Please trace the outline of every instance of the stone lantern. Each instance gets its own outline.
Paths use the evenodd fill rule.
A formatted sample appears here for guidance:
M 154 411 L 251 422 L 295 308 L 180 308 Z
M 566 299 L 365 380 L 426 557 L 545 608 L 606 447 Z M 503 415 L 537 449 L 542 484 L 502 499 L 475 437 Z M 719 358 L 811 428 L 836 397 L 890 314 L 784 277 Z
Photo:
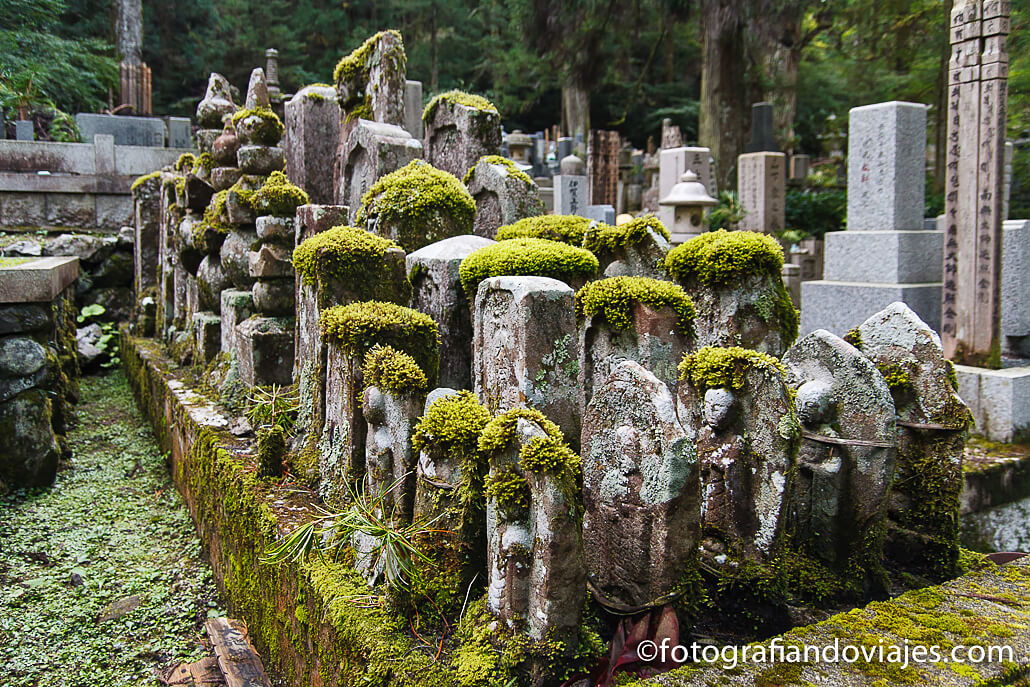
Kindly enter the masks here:
M 709 196 L 704 185 L 698 181 L 698 175 L 688 169 L 680 178 L 680 182 L 673 186 L 668 195 L 664 198 L 659 200 L 659 205 L 672 207 L 674 212 L 673 226 L 668 228 L 674 237 L 673 242 L 677 243 L 676 238 L 685 235 L 695 235 L 704 232 L 703 221 L 709 208 L 718 204 L 717 200 Z
M 521 166 L 526 166 L 530 165 L 530 152 L 533 145 L 533 137 L 520 131 L 515 131 L 507 135 L 506 140 L 509 150 L 510 158 Z

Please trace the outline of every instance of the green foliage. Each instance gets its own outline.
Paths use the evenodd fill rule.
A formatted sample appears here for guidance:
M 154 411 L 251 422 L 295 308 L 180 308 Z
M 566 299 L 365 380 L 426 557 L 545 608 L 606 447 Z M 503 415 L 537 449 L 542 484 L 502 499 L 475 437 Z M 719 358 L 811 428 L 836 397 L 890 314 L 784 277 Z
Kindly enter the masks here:
M 372 218 L 393 225 L 398 230 L 398 242 L 407 249 L 411 250 L 453 235 L 471 232 L 476 210 L 475 202 L 465 187 L 456 177 L 421 160 L 414 160 L 408 165 L 379 179 L 362 198 L 362 205 L 356 218 L 358 223 L 365 224 Z
M 487 99 L 479 95 L 471 94 L 458 90 L 451 90 L 435 96 L 425 107 L 422 114 L 423 122 L 429 122 L 440 104 L 445 102 L 464 106 L 499 116 L 497 108 Z
M 822 237 L 826 232 L 844 229 L 847 206 L 846 191 L 839 189 L 801 189 L 789 188 L 786 194 L 785 217 L 786 226 L 801 233 L 800 239 Z
M 245 414 L 248 420 L 254 428 L 269 427 L 275 427 L 280 429 L 287 435 L 292 435 L 300 405 L 300 399 L 297 390 L 291 386 L 282 386 L 274 384 L 269 386 L 257 386 L 252 389 L 246 403 Z
M 518 166 L 510 159 L 500 155 L 487 155 L 480 158 L 465 174 L 462 180 L 464 184 L 468 185 L 472 179 L 474 171 L 479 164 L 486 164 L 504 166 L 509 177 L 519 180 L 528 187 L 535 187 L 535 183 L 530 176 L 518 168 Z
M 647 237 L 649 230 L 666 239 L 670 240 L 670 234 L 662 222 L 652 214 L 645 214 L 621 225 L 611 226 L 600 223 L 592 223 L 587 229 L 582 244 L 584 248 L 596 253 L 603 251 L 615 251 L 626 246 L 640 242 Z
M 670 307 L 678 314 L 677 329 L 682 333 L 688 333 L 695 314 L 693 302 L 680 285 L 645 277 L 618 276 L 589 282 L 576 293 L 577 314 L 588 318 L 599 314 L 611 328 L 618 332 L 632 325 L 632 308 L 634 303 L 643 303 L 656 308 Z
M 412 356 L 429 379 L 435 379 L 437 367 L 439 342 L 436 322 L 429 316 L 418 311 L 391 303 L 376 301 L 366 301 L 330 307 L 322 312 L 319 321 L 320 332 L 327 342 L 338 345 L 353 355 L 362 356 L 377 344 L 390 346 Z
M 383 258 L 388 251 L 400 247 L 394 242 L 361 229 L 347 226 L 337 226 L 306 239 L 294 250 L 293 263 L 296 270 L 308 283 L 316 284 L 332 279 L 348 280 L 358 292 L 366 288 L 369 296 L 375 295 L 378 290 L 379 278 L 383 268 Z
M 779 278 L 783 263 L 783 251 L 775 239 L 768 235 L 755 232 L 718 230 L 704 233 L 687 241 L 669 252 L 665 259 L 665 269 L 678 280 L 695 280 L 702 283 L 717 285 L 724 285 L 732 281 L 753 275 L 764 275 Z
M 705 218 L 704 222 L 709 231 L 716 231 L 721 229 L 734 230 L 739 222 L 743 220 L 745 212 L 739 201 L 738 195 L 733 191 L 719 191 L 717 199 L 720 203 L 711 209 Z
M 582 246 L 587 229 L 592 224 L 590 219 L 574 215 L 553 215 L 549 214 L 524 218 L 512 224 L 498 228 L 495 239 L 501 241 L 518 238 L 535 238 L 561 242 L 576 246 Z
M 268 107 L 258 107 L 250 109 L 238 109 L 232 116 L 232 122 L 237 128 L 243 120 L 254 117 L 260 121 L 252 127 L 252 140 L 257 144 L 269 146 L 276 146 L 280 141 L 284 131 L 284 125 L 275 112 Z
M 79 324 L 99 324 L 102 333 L 94 345 L 102 352 L 102 361 L 99 365 L 104 368 L 111 368 L 117 366 L 121 363 L 120 352 L 120 339 L 117 322 L 103 319 L 102 316 L 106 314 L 106 309 L 103 305 L 94 303 L 81 308 L 80 312 L 76 319 Z
M 772 356 L 752 350 L 738 347 L 713 347 L 709 346 L 684 356 L 679 365 L 679 379 L 688 382 L 700 391 L 715 388 L 742 389 L 746 380 L 746 373 L 751 369 L 756 369 L 766 373 L 783 376 L 785 371 L 781 363 Z
M 290 182 L 282 171 L 275 171 L 270 175 L 262 186 L 253 196 L 253 207 L 258 213 L 282 217 L 293 217 L 297 206 L 309 204 L 310 200 L 308 194 Z
M 166 459 L 136 406 L 124 375 L 115 369 L 110 374 L 82 377 L 78 421 L 66 436 L 75 459 L 69 469 L 59 471 L 54 487 L 0 495 L 0 564 L 4 581 L 0 591 L 0 678 L 7 687 L 43 685 L 146 685 L 154 682 L 155 655 L 162 661 L 190 663 L 205 656 L 197 620 L 224 615 L 222 601 L 186 505 L 171 481 Z M 96 621 L 111 603 L 137 595 L 140 604 L 129 613 L 102 623 Z M 117 637 L 122 650 L 112 651 L 112 637 Z
M 365 355 L 362 370 L 365 387 L 374 386 L 385 391 L 407 392 L 425 390 L 429 384 L 425 374 L 411 356 L 388 346 L 376 345 Z
M 474 294 L 480 282 L 489 277 L 506 275 L 513 276 L 543 276 L 571 282 L 588 278 L 597 272 L 599 265 L 595 256 L 589 251 L 559 242 L 533 238 L 516 238 L 503 241 L 478 249 L 463 259 L 459 269 L 459 275 L 464 289 L 470 296 Z

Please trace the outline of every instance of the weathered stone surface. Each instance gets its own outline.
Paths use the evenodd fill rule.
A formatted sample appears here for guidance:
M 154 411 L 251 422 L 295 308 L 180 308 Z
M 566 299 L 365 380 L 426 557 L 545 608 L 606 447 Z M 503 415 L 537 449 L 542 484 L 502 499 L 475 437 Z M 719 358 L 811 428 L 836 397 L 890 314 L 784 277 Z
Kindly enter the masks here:
M 232 99 L 231 87 L 227 79 L 220 74 L 212 73 L 209 78 L 207 89 L 204 97 L 197 106 L 196 116 L 200 126 L 210 129 L 220 127 L 224 116 L 233 114 L 237 108 Z
M 213 141 L 212 146 L 211 154 L 218 166 L 214 169 L 234 168 L 237 163 L 237 152 L 241 143 L 232 124 L 231 118 L 226 117 L 223 132 Z
M 635 361 L 623 359 L 599 387 L 586 410 L 583 422 L 583 495 L 585 510 L 583 527 L 584 549 L 589 581 L 597 601 L 619 613 L 636 612 L 668 602 L 687 571 L 695 564 L 700 531 L 698 464 L 693 442 L 677 419 L 674 398 L 665 383 Z
M 689 377 L 681 382 L 678 392 L 678 414 L 684 425 L 695 430 L 701 482 L 702 546 L 707 556 L 731 555 L 755 561 L 767 560 L 784 531 L 787 479 L 793 468 L 800 432 L 792 401 L 782 372 L 771 358 L 756 358 L 754 352 L 737 349 L 704 348 L 694 356 L 729 355 L 737 360 L 730 366 L 739 368 L 739 373 L 722 380 L 700 380 Z
M 448 238 L 426 246 L 406 256 L 406 266 L 412 287 L 412 307 L 431 316 L 440 326 L 441 349 L 440 354 L 440 384 L 457 389 L 467 389 L 472 387 L 472 324 L 468 300 L 460 283 L 458 270 L 461 262 L 468 254 L 494 241 L 479 236 L 468 235 Z
M 285 152 L 281 147 L 254 145 L 243 145 L 237 152 L 238 165 L 244 174 L 266 175 L 276 171 L 282 171 L 285 166 Z
M 237 325 L 235 337 L 236 341 L 236 355 L 242 380 L 249 386 L 264 386 L 273 384 L 286 385 L 291 383 L 293 355 L 293 318 L 263 317 L 254 316 Z
M 348 118 L 360 116 L 379 122 L 400 126 L 405 123 L 405 72 L 406 60 L 401 34 L 395 31 L 382 31 L 369 39 L 344 60 L 349 61 L 348 68 L 338 70 L 336 88 L 339 94 L 341 106 Z
M 32 339 L 25 337 L 9 337 L 0 340 L 0 377 L 12 377 L 29 376 L 40 370 L 46 364 L 46 350 L 38 343 Z
M 31 389 L 22 392 L 10 399 L 0 403 L 0 436 L 4 437 L 4 448 L 0 453 L 0 483 L 8 488 L 37 487 L 47 486 L 53 482 L 60 453 L 52 424 L 52 404 L 47 392 L 41 389 Z
M 574 515 L 576 492 L 570 478 L 523 470 L 520 466 L 520 454 L 524 446 L 548 434 L 534 421 L 520 417 L 515 422 L 513 439 L 489 456 L 490 481 L 512 475 L 525 481 L 528 502 L 525 508 L 510 508 L 493 497 L 487 499 L 487 547 L 488 607 L 509 627 L 525 630 L 531 638 L 576 637 L 585 595 L 585 574 L 580 524 Z
M 51 315 L 49 309 L 42 305 L 34 303 L 25 303 L 23 304 L 0 304 L 0 335 L 27 332 L 34 332 L 49 329 L 52 325 Z
M 896 453 L 895 407 L 888 388 L 874 365 L 854 347 L 825 330 L 817 330 L 799 340 L 783 357 L 789 386 L 796 390 L 796 409 L 803 433 L 787 516 L 792 544 L 842 572 L 863 573 L 869 582 L 881 566 L 888 497 L 894 476 Z
M 263 68 L 258 67 L 253 69 L 250 74 L 244 107 L 247 109 L 262 108 L 266 108 L 270 107 L 270 103 L 268 89 L 268 85 Z
M 860 347 L 884 375 L 893 395 L 897 414 L 898 446 L 897 466 L 889 507 L 890 527 L 887 543 L 887 554 L 900 564 L 919 569 L 934 577 L 946 577 L 955 573 L 958 559 L 958 517 L 962 484 L 962 460 L 971 414 L 957 394 L 951 364 L 945 359 L 939 336 L 903 303 L 894 303 L 859 325 Z
M 660 266 L 671 246 L 668 240 L 653 229 L 649 227 L 639 240 L 628 242 L 614 249 L 605 248 L 594 250 L 604 277 L 627 276 L 642 276 L 657 279 L 669 279 L 667 273 Z
M 9 244 L 1 251 L 4 256 L 22 257 L 39 257 L 43 255 L 43 245 L 40 241 L 26 240 L 22 240 Z
M 109 258 L 115 251 L 117 240 L 113 237 L 105 237 L 93 235 L 69 233 L 61 235 L 47 242 L 44 248 L 44 254 L 51 256 L 76 256 L 85 264 L 98 264 Z
M 295 274 L 292 263 L 292 250 L 276 244 L 263 243 L 258 250 L 249 252 L 248 257 L 249 275 L 257 279 L 291 277 Z
M 429 119 L 425 119 L 424 150 L 426 158 L 433 166 L 448 172 L 461 179 L 480 158 L 487 155 L 496 155 L 500 152 L 501 138 L 501 125 L 500 116 L 496 109 L 481 109 L 448 99 L 446 95 L 430 103 Z
M 225 167 L 217 167 L 212 170 L 210 178 L 210 182 L 212 187 L 215 191 L 219 191 L 228 189 L 239 180 L 242 175 L 242 170 L 234 166 L 227 166 Z M 236 151 L 233 150 L 232 164 L 236 165 Z
M 202 364 L 209 362 L 217 356 L 221 349 L 221 319 L 216 313 L 206 311 L 194 313 L 192 320 L 192 325 L 194 333 L 195 353 L 197 360 Z
M 544 208 L 537 185 L 509 161 L 503 163 L 491 158 L 481 158 L 475 164 L 466 183 L 469 192 L 475 200 L 477 209 L 474 230 L 476 235 L 493 239 L 499 227 L 513 223 L 526 217 L 544 214 Z
M 280 243 L 292 247 L 295 235 L 294 220 L 292 217 L 279 217 L 266 215 L 257 217 L 255 223 L 258 237 L 266 241 L 270 241 Z
M 252 292 L 227 289 L 221 292 L 221 298 L 220 313 L 222 321 L 220 346 L 222 351 L 232 354 L 237 350 L 235 340 L 236 326 L 256 313 Z
M 294 280 L 289 278 L 275 278 L 271 279 L 258 279 L 253 288 L 253 302 L 256 310 L 266 315 L 283 316 L 292 316 L 295 312 L 295 287 Z
M 399 126 L 358 119 L 346 124 L 341 133 L 341 145 L 334 173 L 335 199 L 338 204 L 349 206 L 350 222 L 354 221 L 361 206 L 362 197 L 379 178 L 402 167 L 422 155 L 422 144 Z
M 692 290 L 686 287 L 694 301 L 697 312 L 695 327 L 698 345 L 729 346 L 737 345 L 779 357 L 794 342 L 796 330 L 783 322 L 781 310 L 794 307 L 779 275 L 752 275 L 728 285 L 704 285 Z
M 79 275 L 79 263 L 76 257 L 44 257 L 0 268 L 0 303 L 49 303 L 56 299 L 59 294 L 76 281 Z
M 201 310 L 209 311 L 219 315 L 221 307 L 221 292 L 232 285 L 222 266 L 219 256 L 206 255 L 197 269 L 198 305 Z
M 360 405 L 362 380 L 360 360 L 346 352 L 336 345 L 326 345 L 327 352 L 324 373 L 324 393 L 322 403 L 324 415 L 321 436 L 318 443 L 320 480 L 318 490 L 321 497 L 331 504 L 346 498 L 349 484 L 354 484 L 362 477 L 364 469 L 367 425 L 362 415 Z
M 773 152 L 751 152 L 738 156 L 738 190 L 741 206 L 745 213 L 739 224 L 740 229 L 772 234 L 777 234 L 785 228 L 786 158 L 785 153 Z
M 521 406 L 535 407 L 557 423 L 566 437 L 577 444 L 580 434 L 580 415 L 578 393 L 579 340 L 575 317 L 572 288 L 562 282 L 548 277 L 491 277 L 480 283 L 474 305 L 473 378 L 476 393 L 482 402 L 494 413 Z
M 285 129 L 286 173 L 291 182 L 305 190 L 314 204 L 332 203 L 333 199 L 333 171 L 339 140 L 341 111 L 335 88 L 316 85 L 301 88 L 285 105 Z
M 249 252 L 257 249 L 259 238 L 253 229 L 239 227 L 230 231 L 220 250 L 220 259 L 224 270 L 233 285 L 239 290 L 249 290 L 256 280 L 250 275 L 249 260 Z

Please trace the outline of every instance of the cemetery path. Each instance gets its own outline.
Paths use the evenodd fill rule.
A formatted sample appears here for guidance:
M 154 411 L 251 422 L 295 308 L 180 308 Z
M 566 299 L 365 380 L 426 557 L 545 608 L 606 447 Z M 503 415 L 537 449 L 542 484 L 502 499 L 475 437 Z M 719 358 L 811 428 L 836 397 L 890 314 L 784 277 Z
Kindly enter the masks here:
M 68 434 L 73 454 L 69 466 L 59 472 L 54 487 L 0 496 L 0 682 L 6 686 L 155 685 L 155 668 L 204 656 L 203 621 L 221 613 L 210 567 L 201 558 L 201 547 L 186 509 L 169 476 L 166 462 L 136 405 L 123 373 L 119 370 L 103 376 L 82 378 L 77 427 Z

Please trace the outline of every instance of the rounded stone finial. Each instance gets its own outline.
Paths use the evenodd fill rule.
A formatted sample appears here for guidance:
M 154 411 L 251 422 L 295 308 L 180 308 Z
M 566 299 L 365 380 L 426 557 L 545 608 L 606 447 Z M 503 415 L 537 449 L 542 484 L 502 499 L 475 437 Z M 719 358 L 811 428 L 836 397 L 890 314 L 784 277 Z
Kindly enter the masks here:
M 581 158 L 573 154 L 570 154 L 562 159 L 560 163 L 560 170 L 562 175 L 575 176 L 581 176 L 585 175 L 585 164 Z

